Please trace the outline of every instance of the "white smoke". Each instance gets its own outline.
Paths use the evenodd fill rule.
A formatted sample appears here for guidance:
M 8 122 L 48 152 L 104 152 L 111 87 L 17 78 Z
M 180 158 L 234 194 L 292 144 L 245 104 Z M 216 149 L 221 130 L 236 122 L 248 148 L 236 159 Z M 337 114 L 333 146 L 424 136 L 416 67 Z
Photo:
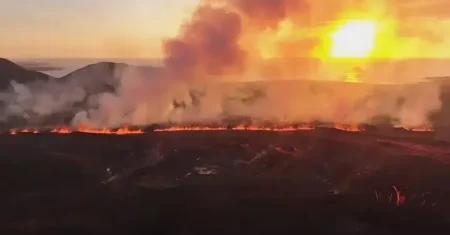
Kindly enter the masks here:
M 71 109 L 75 103 L 83 101 L 87 94 L 85 90 L 81 87 L 71 87 L 65 84 L 62 84 L 50 82 L 46 84 L 35 83 L 29 84 L 22 84 L 12 81 L 11 83 L 12 91 L 0 93 L 1 99 L 6 105 L 2 113 L 2 118 L 3 120 L 10 116 L 17 116 L 25 118 L 30 118 L 38 116 L 45 116 Z
M 12 90 L 0 94 L 0 98 L 5 104 L 1 119 L 5 120 L 9 117 L 20 117 L 31 121 L 36 118 L 41 118 L 64 111 L 73 114 L 72 125 L 77 126 L 102 127 L 115 127 L 125 125 L 146 125 L 156 123 L 221 123 L 228 117 L 248 117 L 255 123 L 269 121 L 276 123 L 291 123 L 319 121 L 349 124 L 368 123 L 376 116 L 388 116 L 397 120 L 399 125 L 408 126 L 429 125 L 429 115 L 441 108 L 440 91 L 440 83 L 434 82 L 400 85 L 385 85 L 314 81 L 273 81 L 247 82 L 216 82 L 186 83 L 182 80 L 168 78 L 165 73 L 159 73 L 139 67 L 130 66 L 124 69 L 120 67 L 120 73 L 115 73 L 117 82 L 113 90 L 88 94 L 86 85 L 75 82 L 79 77 L 69 78 L 69 81 L 52 81 L 45 83 L 20 84 L 15 82 L 11 83 Z

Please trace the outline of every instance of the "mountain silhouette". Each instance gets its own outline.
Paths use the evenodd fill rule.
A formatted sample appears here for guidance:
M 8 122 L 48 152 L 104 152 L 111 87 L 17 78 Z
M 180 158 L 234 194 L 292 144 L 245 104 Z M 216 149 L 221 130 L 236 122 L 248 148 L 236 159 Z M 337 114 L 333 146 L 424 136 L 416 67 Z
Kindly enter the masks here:
M 53 78 L 52 76 L 42 73 L 35 71 L 31 71 L 24 68 L 5 58 L 0 58 L 0 90 L 5 90 L 10 86 L 10 82 L 14 80 L 19 83 L 27 83 L 37 81 L 43 81 L 48 80 Z

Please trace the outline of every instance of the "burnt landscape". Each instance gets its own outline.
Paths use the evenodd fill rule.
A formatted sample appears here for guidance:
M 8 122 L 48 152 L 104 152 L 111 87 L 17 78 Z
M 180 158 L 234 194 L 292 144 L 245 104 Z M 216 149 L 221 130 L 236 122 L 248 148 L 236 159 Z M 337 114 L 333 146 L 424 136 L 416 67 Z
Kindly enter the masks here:
M 213 125 L 203 125 L 201 118 L 193 119 L 181 126 L 174 124 L 171 118 L 189 118 L 203 107 L 213 108 L 220 103 L 208 103 L 213 96 L 204 97 L 201 92 L 190 90 L 186 98 L 161 100 L 171 109 L 167 114 L 157 109 L 148 112 L 162 115 L 153 117 L 166 122 L 162 125 L 140 125 L 127 116 L 128 107 L 121 102 L 93 104 L 89 101 L 113 95 L 125 100 L 135 96 L 135 89 L 123 93 L 124 80 L 140 86 L 152 75 L 164 73 L 161 68 L 133 67 L 125 64 L 101 63 L 90 65 L 61 78 L 54 78 L 28 70 L 6 60 L 2 60 L 4 82 L 1 87 L 3 115 L 0 138 L 0 179 L 3 190 L 1 195 L 0 230 L 45 231 L 58 229 L 107 232 L 111 234 L 129 234 L 138 229 L 157 234 L 242 234 L 273 233 L 292 234 L 307 233 L 336 234 L 396 234 L 410 232 L 444 233 L 450 231 L 450 189 L 447 183 L 450 179 L 450 152 L 448 122 L 449 105 L 448 78 L 442 78 L 426 81 L 438 87 L 427 92 L 420 84 L 408 87 L 308 81 L 271 82 L 266 90 L 264 83 L 222 84 L 220 88 L 243 90 L 226 105 L 238 113 L 213 113 L 221 118 Z M 309 115 L 319 114 L 325 121 L 281 126 L 259 120 L 275 113 L 280 117 L 283 111 L 298 112 Z M 368 112 L 364 108 L 370 101 L 378 104 L 394 117 L 379 115 L 363 125 L 346 125 L 329 122 L 330 118 L 344 120 L 360 112 Z M 82 113 L 105 126 L 93 128 L 74 125 L 73 118 Z M 426 126 L 411 128 L 393 127 L 417 117 L 418 122 L 429 121 Z M 343 95 L 342 90 L 366 94 L 352 99 Z M 131 124 L 110 128 L 105 124 L 111 121 Z M 85 111 L 94 109 L 98 105 L 105 105 L 106 109 L 97 109 L 99 116 Z M 116 74 L 125 69 L 133 71 L 133 76 Z M 287 96 L 276 95 L 288 88 Z M 284 101 L 288 109 L 278 109 Z M 144 78 L 133 81 L 136 73 Z M 126 104 L 136 108 L 133 99 Z M 155 95 L 139 99 L 158 99 Z M 209 94 L 219 91 L 212 87 Z M 119 119 L 108 119 L 118 114 Z M 439 108 L 433 108 L 437 101 Z
M 447 183 L 450 179 L 450 148 L 447 143 L 434 140 L 435 132 L 392 131 L 388 134 L 374 131 L 352 132 L 326 128 L 311 130 L 284 132 L 256 131 L 214 131 L 148 132 L 134 135 L 112 135 L 73 133 L 67 134 L 39 133 L 4 134 L 0 136 L 2 194 L 1 228 L 41 229 L 74 228 L 86 231 L 96 229 L 116 234 L 128 234 L 138 227 L 159 234 L 197 234 L 201 232 L 220 234 L 238 234 L 268 232 L 297 233 L 310 231 L 333 234 L 390 234 L 413 231 L 442 232 L 449 231 L 449 193 Z

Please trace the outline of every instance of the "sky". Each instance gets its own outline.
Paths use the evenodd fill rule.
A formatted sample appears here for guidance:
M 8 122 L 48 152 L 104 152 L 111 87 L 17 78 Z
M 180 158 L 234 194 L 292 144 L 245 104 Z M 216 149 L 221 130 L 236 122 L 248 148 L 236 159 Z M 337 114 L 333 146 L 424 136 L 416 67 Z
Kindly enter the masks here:
M 162 40 L 176 35 L 180 26 L 190 15 L 200 0 L 50 0 L 0 0 L 0 56 L 11 58 L 162 58 Z M 390 3 L 384 5 L 395 10 L 400 10 L 396 13 L 401 18 L 412 16 L 422 17 L 415 21 L 399 20 L 400 23 L 411 25 L 404 28 L 406 33 L 414 33 L 408 36 L 413 40 L 423 40 L 425 36 L 435 38 L 428 44 L 433 46 L 433 55 L 437 53 L 448 55 L 448 46 L 450 42 L 450 33 L 442 29 L 448 28 L 450 24 L 450 5 L 448 0 L 304 0 L 312 2 L 326 14 L 327 9 L 333 9 L 332 5 L 350 2 L 362 2 L 381 6 L 383 2 Z M 419 48 L 422 55 L 425 47 L 410 46 L 405 46 L 408 52 L 411 48 Z M 423 18 L 424 16 L 433 18 Z
M 158 58 L 162 56 L 161 45 L 161 39 L 176 35 L 180 25 L 190 14 L 199 0 L 58 0 L 0 0 L 0 36 L 1 40 L 0 47 L 0 53 L 1 57 L 18 58 L 151 58 Z

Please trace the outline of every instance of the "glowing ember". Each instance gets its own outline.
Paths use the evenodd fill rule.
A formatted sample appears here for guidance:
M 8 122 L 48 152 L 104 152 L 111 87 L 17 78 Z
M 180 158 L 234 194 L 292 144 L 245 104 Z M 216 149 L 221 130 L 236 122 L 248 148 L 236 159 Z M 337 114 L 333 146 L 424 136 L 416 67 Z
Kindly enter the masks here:
M 398 187 L 392 186 L 396 193 L 396 205 L 399 206 L 405 204 L 406 198 L 401 191 L 400 191 L 396 188 Z
M 418 132 L 432 132 L 435 130 L 431 127 L 418 127 L 414 128 L 410 128 L 409 130 L 411 131 Z
M 406 127 L 398 125 L 394 126 L 396 128 L 401 128 L 405 129 L 409 131 L 418 132 L 434 132 L 434 128 L 430 125 L 419 126 L 411 127 Z
M 39 131 L 34 129 L 13 129 L 8 132 L 12 135 L 15 135 L 19 133 L 31 133 L 35 134 L 39 133 Z
M 406 196 L 406 195 L 395 186 L 392 186 L 393 190 L 394 188 L 395 195 L 394 195 L 391 193 L 387 194 L 387 199 L 390 203 L 394 201 L 395 200 L 396 207 L 397 206 L 401 206 L 406 204 L 407 197 Z M 376 190 L 375 193 L 376 200 L 380 202 L 380 201 L 384 200 L 382 198 L 382 193 Z
M 336 124 L 333 126 L 336 130 L 337 129 L 350 132 L 353 132 L 366 131 L 357 125 L 346 125 Z
M 73 132 L 73 130 L 69 128 L 54 128 L 56 129 L 52 129 L 51 132 L 52 133 L 64 134 L 68 134 Z

